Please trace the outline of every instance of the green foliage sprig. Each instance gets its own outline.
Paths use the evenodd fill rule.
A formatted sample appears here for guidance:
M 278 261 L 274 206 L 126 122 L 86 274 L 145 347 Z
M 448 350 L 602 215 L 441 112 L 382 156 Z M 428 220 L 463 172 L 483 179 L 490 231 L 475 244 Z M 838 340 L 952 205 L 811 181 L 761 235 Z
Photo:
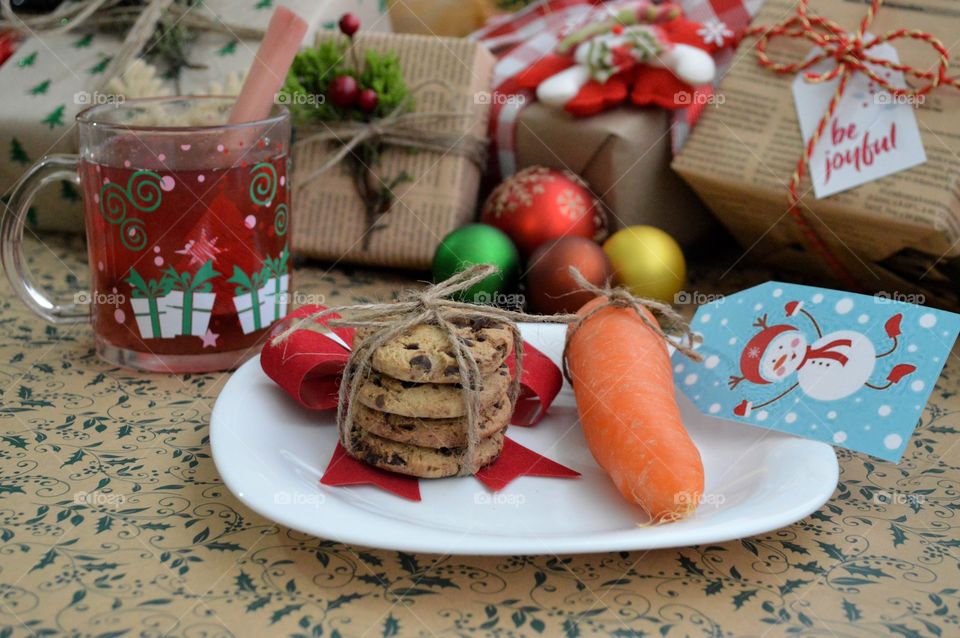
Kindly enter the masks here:
M 296 122 L 305 124 L 322 121 L 351 120 L 361 121 L 383 117 L 393 112 L 407 100 L 409 93 L 397 55 L 391 52 L 381 54 L 372 50 L 365 51 L 363 68 L 359 70 L 348 65 L 352 58 L 346 40 L 329 40 L 321 43 L 316 47 L 302 51 L 296 55 L 281 92 L 284 96 Z M 354 107 L 342 108 L 325 99 L 331 82 L 336 78 L 345 75 L 353 76 L 359 84 L 359 90 L 374 89 L 378 95 L 377 106 L 369 115 Z M 413 105 L 408 101 L 407 111 Z
M 373 50 L 365 51 L 363 69 L 357 68 L 357 57 L 350 41 L 340 39 L 321 42 L 317 47 L 300 52 L 296 56 L 280 93 L 297 124 L 308 124 L 321 122 L 352 121 L 367 122 L 394 114 L 399 109 L 402 114 L 413 109 L 413 101 L 403 75 L 398 57 L 392 51 L 381 54 Z M 364 249 L 368 249 L 374 233 L 388 227 L 382 221 L 383 216 L 390 211 L 394 202 L 394 189 L 411 178 L 405 171 L 391 178 L 382 178 L 374 174 L 373 168 L 378 164 L 385 145 L 378 141 L 363 141 L 344 158 L 364 206 L 368 230 L 364 235 L 362 244 Z M 371 112 L 365 112 L 355 106 L 341 107 L 326 99 L 332 82 L 343 75 L 349 75 L 357 81 L 359 92 L 369 88 L 376 92 L 378 99 L 376 107 Z

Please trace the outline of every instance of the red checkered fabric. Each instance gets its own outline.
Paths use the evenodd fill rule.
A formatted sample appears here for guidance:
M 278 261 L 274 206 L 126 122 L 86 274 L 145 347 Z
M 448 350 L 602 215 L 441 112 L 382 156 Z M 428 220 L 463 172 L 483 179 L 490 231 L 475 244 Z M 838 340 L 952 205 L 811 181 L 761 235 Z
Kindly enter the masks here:
M 513 92 L 509 80 L 546 54 L 552 52 L 562 35 L 602 18 L 611 12 L 636 4 L 635 0 L 541 0 L 514 14 L 496 16 L 483 28 L 473 33 L 470 37 L 484 44 L 497 58 L 492 84 L 490 136 L 495 148 L 495 166 L 503 178 L 516 172 L 515 145 L 515 129 L 518 116 L 524 105 L 534 97 L 527 91 Z M 677 0 L 688 18 L 704 24 L 724 44 L 743 33 L 764 0 Z M 698 105 L 675 111 L 671 133 L 674 152 L 682 146 L 705 103 L 700 101 Z M 722 73 L 733 59 L 733 46 L 717 54 L 718 70 Z

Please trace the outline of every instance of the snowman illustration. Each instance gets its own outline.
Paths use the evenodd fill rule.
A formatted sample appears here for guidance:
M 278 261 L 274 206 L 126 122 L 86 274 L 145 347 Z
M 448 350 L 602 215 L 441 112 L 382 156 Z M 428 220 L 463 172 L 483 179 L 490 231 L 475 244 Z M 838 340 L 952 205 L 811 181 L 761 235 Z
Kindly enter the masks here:
M 902 313 L 893 314 L 884 324 L 885 331 L 892 343 L 885 351 L 879 353 L 867 335 L 851 330 L 839 330 L 824 335 L 815 317 L 803 308 L 803 302 L 793 301 L 785 305 L 786 317 L 793 318 L 803 315 L 812 325 L 817 337 L 811 344 L 804 330 L 787 323 L 768 325 L 766 313 L 752 325 L 760 330 L 748 341 L 740 356 L 740 376 L 730 376 L 728 384 L 732 391 L 745 381 L 758 385 L 770 385 L 793 381 L 788 387 L 769 400 L 756 404 L 744 399 L 732 410 L 736 416 L 749 417 L 752 411 L 775 403 L 799 388 L 804 395 L 819 401 L 834 401 L 849 397 L 864 387 L 882 391 L 897 383 L 916 370 L 916 366 L 906 363 L 895 364 L 882 384 L 870 382 L 878 360 L 891 355 L 897 350 L 901 328 Z

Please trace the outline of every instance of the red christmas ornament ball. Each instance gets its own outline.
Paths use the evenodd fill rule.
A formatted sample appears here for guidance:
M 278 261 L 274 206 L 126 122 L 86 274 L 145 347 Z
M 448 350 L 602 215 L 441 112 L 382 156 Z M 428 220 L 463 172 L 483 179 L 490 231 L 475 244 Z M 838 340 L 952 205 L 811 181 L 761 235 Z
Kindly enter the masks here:
M 601 247 L 590 239 L 570 236 L 552 240 L 539 247 L 529 259 L 527 271 L 527 294 L 532 310 L 542 314 L 573 313 L 594 297 L 592 293 L 582 290 L 569 271 L 570 266 L 574 267 L 592 284 L 603 287 L 612 275 L 612 268 L 609 260 Z
M 357 99 L 358 91 L 358 83 L 354 77 L 347 75 L 343 75 L 335 78 L 330 84 L 328 91 L 328 97 L 334 105 L 344 108 L 352 106 Z
M 603 239 L 605 232 L 603 213 L 600 205 L 581 178 L 571 172 L 536 166 L 524 169 L 503 181 L 491 194 L 484 205 L 481 214 L 481 222 L 498 227 L 511 238 L 524 258 L 529 257 L 539 246 L 552 239 L 567 236 L 581 237 L 598 241 Z

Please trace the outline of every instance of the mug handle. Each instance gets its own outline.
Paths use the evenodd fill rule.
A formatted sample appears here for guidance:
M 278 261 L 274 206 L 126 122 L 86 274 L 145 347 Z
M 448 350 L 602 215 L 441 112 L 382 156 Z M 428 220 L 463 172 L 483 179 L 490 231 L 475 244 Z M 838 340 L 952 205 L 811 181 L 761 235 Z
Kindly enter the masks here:
M 17 185 L 9 200 L 9 209 L 0 223 L 0 260 L 13 291 L 35 313 L 54 324 L 80 323 L 89 319 L 89 305 L 77 303 L 77 294 L 72 302 L 58 302 L 47 297 L 36 284 L 23 255 L 23 239 L 24 223 L 32 201 L 43 187 L 54 181 L 68 180 L 79 186 L 80 180 L 78 172 L 79 157 L 73 155 L 56 154 L 43 157 L 26 173 Z

